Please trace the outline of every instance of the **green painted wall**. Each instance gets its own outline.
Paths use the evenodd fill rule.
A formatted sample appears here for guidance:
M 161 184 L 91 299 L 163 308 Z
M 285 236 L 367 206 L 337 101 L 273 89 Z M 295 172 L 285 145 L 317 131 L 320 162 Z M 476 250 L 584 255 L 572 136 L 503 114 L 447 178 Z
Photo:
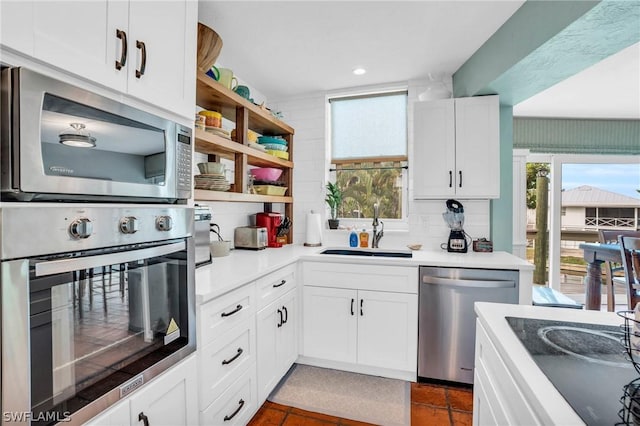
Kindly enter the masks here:
M 491 200 L 490 206 L 491 222 L 491 239 L 493 243 L 494 251 L 504 251 L 511 252 L 513 247 L 513 185 L 512 181 L 513 171 L 513 107 L 500 105 L 500 199 Z

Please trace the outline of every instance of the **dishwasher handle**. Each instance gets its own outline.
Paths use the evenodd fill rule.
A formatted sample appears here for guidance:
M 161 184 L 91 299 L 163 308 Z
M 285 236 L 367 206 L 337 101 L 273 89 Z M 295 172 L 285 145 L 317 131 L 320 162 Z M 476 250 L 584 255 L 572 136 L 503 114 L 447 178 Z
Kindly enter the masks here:
M 437 277 L 426 275 L 422 275 L 422 283 L 428 284 L 475 288 L 514 288 L 517 284 L 512 280 L 494 280 L 472 279 L 454 279 Z

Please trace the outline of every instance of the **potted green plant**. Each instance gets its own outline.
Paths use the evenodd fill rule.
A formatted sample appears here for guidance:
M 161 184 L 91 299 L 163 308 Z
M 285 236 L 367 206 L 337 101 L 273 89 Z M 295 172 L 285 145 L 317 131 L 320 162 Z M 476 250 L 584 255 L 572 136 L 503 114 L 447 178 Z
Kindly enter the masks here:
M 328 182 L 326 186 L 327 193 L 325 199 L 330 209 L 331 217 L 328 221 L 329 227 L 331 229 L 337 229 L 339 224 L 339 220 L 337 218 L 337 211 L 341 204 L 343 199 L 342 192 L 336 183 Z

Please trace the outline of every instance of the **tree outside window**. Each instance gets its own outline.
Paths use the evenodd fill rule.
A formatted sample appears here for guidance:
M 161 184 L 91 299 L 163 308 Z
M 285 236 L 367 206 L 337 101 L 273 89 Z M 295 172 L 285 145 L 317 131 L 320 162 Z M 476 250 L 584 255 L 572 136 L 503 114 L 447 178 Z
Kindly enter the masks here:
M 407 215 L 403 208 L 406 191 L 407 131 L 407 91 L 398 91 L 360 96 L 334 98 L 330 99 L 331 115 L 332 159 L 337 184 L 343 192 L 343 202 L 338 213 L 341 218 L 373 218 L 373 205 L 378 202 L 380 218 L 401 219 Z

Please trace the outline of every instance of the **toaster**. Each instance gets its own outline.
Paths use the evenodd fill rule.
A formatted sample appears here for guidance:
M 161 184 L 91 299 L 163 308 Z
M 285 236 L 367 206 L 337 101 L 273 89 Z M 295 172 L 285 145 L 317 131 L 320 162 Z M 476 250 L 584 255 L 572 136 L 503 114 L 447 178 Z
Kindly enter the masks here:
M 235 227 L 234 238 L 234 248 L 241 249 L 260 250 L 267 247 L 267 228 L 254 226 Z

